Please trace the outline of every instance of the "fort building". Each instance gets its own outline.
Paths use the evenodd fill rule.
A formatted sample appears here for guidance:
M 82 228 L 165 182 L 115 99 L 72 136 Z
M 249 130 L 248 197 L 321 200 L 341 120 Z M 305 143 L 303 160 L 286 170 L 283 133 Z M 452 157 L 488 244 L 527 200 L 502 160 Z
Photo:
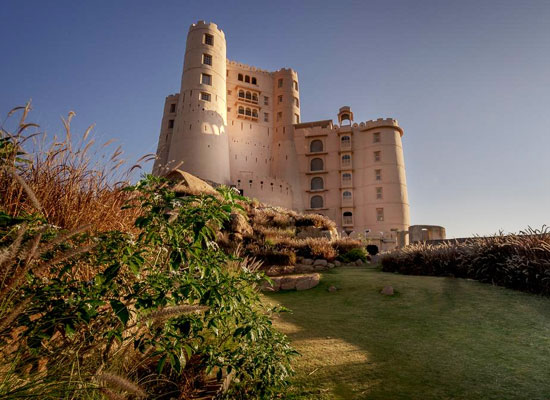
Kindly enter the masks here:
M 405 244 L 410 223 L 405 167 L 401 138 L 404 132 L 396 120 L 389 118 L 356 123 L 350 107 L 345 106 L 339 109 L 337 124 L 331 119 L 309 122 L 300 121 L 300 86 L 297 72 L 286 68 L 271 72 L 226 59 L 226 35 L 215 24 L 200 21 L 190 27 L 187 38 L 180 92 L 166 97 L 153 174 L 163 175 L 177 167 L 208 181 L 237 187 L 245 195 L 269 204 L 328 216 L 336 222 L 340 233 L 353 236 L 362 235 L 377 241 L 383 249 Z

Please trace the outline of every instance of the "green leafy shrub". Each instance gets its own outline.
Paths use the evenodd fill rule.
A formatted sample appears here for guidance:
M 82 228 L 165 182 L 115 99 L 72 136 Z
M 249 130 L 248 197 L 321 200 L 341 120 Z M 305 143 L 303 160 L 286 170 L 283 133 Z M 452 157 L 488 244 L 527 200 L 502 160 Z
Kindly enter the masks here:
M 18 172 L 17 160 L 11 154 L 22 152 L 16 144 L 12 149 L 0 152 L 1 179 L 16 179 L 34 205 L 33 213 L 20 212 L 17 216 L 7 213 L 0 202 L 0 265 L 3 276 L 0 291 L 0 358 L 4 366 L 0 371 L 0 397 L 81 398 L 98 398 L 100 392 L 113 398 L 129 394 L 137 398 L 165 396 L 185 397 L 210 374 L 220 376 L 230 372 L 234 382 L 228 395 L 234 398 L 272 398 L 286 385 L 291 372 L 289 361 L 294 353 L 285 336 L 272 328 L 270 317 L 280 309 L 263 306 L 257 288 L 265 277 L 256 268 L 220 250 L 215 239 L 233 210 L 240 210 L 239 197 L 222 187 L 217 195 L 200 195 L 178 198 L 163 179 L 147 176 L 134 186 L 126 188 L 127 207 L 138 215 L 133 232 L 108 231 L 94 235 L 89 224 L 67 232 L 49 224 L 33 191 Z M 237 262 L 241 264 L 240 268 L 228 267 Z
M 339 260 L 346 263 L 350 263 L 359 260 L 366 262 L 368 261 L 368 257 L 366 252 L 364 249 L 360 248 L 355 248 L 351 250 L 350 250 L 342 255 L 339 256 Z

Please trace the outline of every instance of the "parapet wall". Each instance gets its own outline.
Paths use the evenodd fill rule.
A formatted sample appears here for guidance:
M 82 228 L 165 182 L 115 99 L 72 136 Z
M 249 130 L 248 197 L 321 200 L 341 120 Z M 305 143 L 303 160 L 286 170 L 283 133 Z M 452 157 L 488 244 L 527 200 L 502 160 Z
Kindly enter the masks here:
M 224 31 L 218 27 L 216 23 L 211 22 L 207 22 L 203 20 L 202 20 L 190 25 L 189 30 L 190 31 L 194 29 L 201 28 L 205 28 L 214 30 L 214 29 L 218 31 L 219 33 L 225 37 Z
M 292 207 L 293 194 L 291 186 L 285 181 L 268 177 L 259 177 L 243 174 L 238 176 L 238 180 L 235 183 L 238 189 L 242 190 L 243 194 L 248 197 L 258 199 L 259 201 L 267 203 L 271 205 L 288 208 Z

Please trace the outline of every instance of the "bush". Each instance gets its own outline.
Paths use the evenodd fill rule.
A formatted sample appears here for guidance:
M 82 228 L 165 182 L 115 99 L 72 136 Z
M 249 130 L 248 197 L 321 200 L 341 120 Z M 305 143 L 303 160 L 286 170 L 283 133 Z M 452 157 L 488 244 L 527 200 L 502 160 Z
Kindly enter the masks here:
M 377 255 L 379 251 L 378 246 L 370 244 L 372 245 L 366 245 L 366 249 L 369 255 L 373 256 Z
M 469 239 L 464 242 L 447 242 L 436 245 L 421 243 L 408 246 L 382 255 L 381 262 L 384 271 L 419 275 L 450 276 L 473 279 L 510 288 L 539 294 L 550 295 L 550 231 L 544 226 L 541 230 L 529 229 L 518 234 L 506 235 L 501 234 L 491 237 Z
M 157 398 L 163 395 L 185 398 L 211 374 L 222 375 L 230 372 L 235 376 L 230 395 L 236 398 L 272 398 L 286 384 L 291 371 L 289 360 L 294 353 L 286 338 L 271 326 L 270 315 L 279 309 L 264 307 L 256 289 L 265 277 L 245 261 L 239 261 L 219 250 L 214 238 L 234 210 L 241 208 L 233 191 L 220 188 L 220 196 L 204 195 L 178 198 L 164 180 L 149 176 L 124 191 L 128 201 L 125 211 L 139 215 L 132 233 L 111 230 L 96 235 L 89 224 L 67 232 L 49 224 L 37 197 L 19 172 L 23 165 L 22 149 L 11 136 L 2 134 L 0 151 L 1 185 L 8 185 L 7 179 L 18 181 L 25 192 L 26 207 L 16 215 L 7 212 L 0 202 L 0 266 L 3 274 L 0 292 L 0 356 L 4 366 L 0 372 L 0 397 L 81 398 L 98 398 L 101 392 L 111 398 L 122 398 L 121 390 L 137 398 Z M 241 262 L 241 268 L 227 267 L 236 262 Z
M 358 260 L 360 260 L 367 263 L 368 259 L 367 254 L 364 249 L 360 248 L 355 248 L 339 256 L 339 260 L 343 262 L 348 263 L 354 262 Z

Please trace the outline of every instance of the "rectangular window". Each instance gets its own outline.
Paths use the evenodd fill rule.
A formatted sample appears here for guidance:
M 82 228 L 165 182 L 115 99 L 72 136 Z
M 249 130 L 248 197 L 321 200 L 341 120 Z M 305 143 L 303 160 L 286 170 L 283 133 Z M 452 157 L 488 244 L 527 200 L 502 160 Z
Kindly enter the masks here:
M 174 103 L 175 104 L 171 104 L 170 107 L 170 113 L 175 113 L 176 109 L 176 104 Z
M 376 212 L 377 221 L 384 221 L 384 209 L 382 208 L 378 208 L 377 207 Z
M 298 114 L 294 114 L 295 118 L 295 122 L 297 125 L 300 121 L 300 116 Z
M 278 112 L 277 115 L 277 121 L 281 121 L 282 117 L 282 112 Z
M 173 129 L 174 125 L 174 120 L 172 119 L 168 121 L 168 127 L 169 129 Z
M 383 197 L 382 187 L 376 187 L 376 199 L 382 199 Z
M 264 120 L 265 122 L 269 122 L 269 115 L 268 113 L 264 113 Z
M 212 85 L 212 76 L 208 74 L 203 74 L 205 73 L 201 74 L 201 83 L 204 84 L 208 85 Z
M 204 101 L 211 101 L 211 96 L 210 94 L 205 92 L 201 92 L 200 99 Z
M 374 161 L 377 162 L 381 161 L 381 151 L 375 151 L 374 154 Z
M 264 97 L 264 105 L 269 105 L 269 97 L 265 96 Z
M 295 90 L 298 91 L 298 83 L 297 81 L 293 81 L 294 87 Z
M 380 132 L 375 132 L 373 135 L 373 142 L 375 143 L 379 143 L 380 141 Z
M 283 99 L 283 97 L 284 96 L 280 95 L 278 97 L 278 103 L 282 103 Z
M 214 44 L 214 39 L 213 35 L 207 34 L 205 32 L 204 37 L 204 42 L 205 44 L 213 46 Z
M 381 169 L 376 169 L 375 172 L 375 180 L 380 181 L 381 181 L 382 177 L 381 176 Z
M 212 56 L 208 54 L 203 54 L 203 64 L 204 64 L 212 66 Z
M 283 79 L 281 78 L 279 79 L 278 80 L 278 88 L 281 88 L 283 85 Z
M 297 108 L 299 108 L 299 99 L 295 97 L 294 99 L 294 103 Z

